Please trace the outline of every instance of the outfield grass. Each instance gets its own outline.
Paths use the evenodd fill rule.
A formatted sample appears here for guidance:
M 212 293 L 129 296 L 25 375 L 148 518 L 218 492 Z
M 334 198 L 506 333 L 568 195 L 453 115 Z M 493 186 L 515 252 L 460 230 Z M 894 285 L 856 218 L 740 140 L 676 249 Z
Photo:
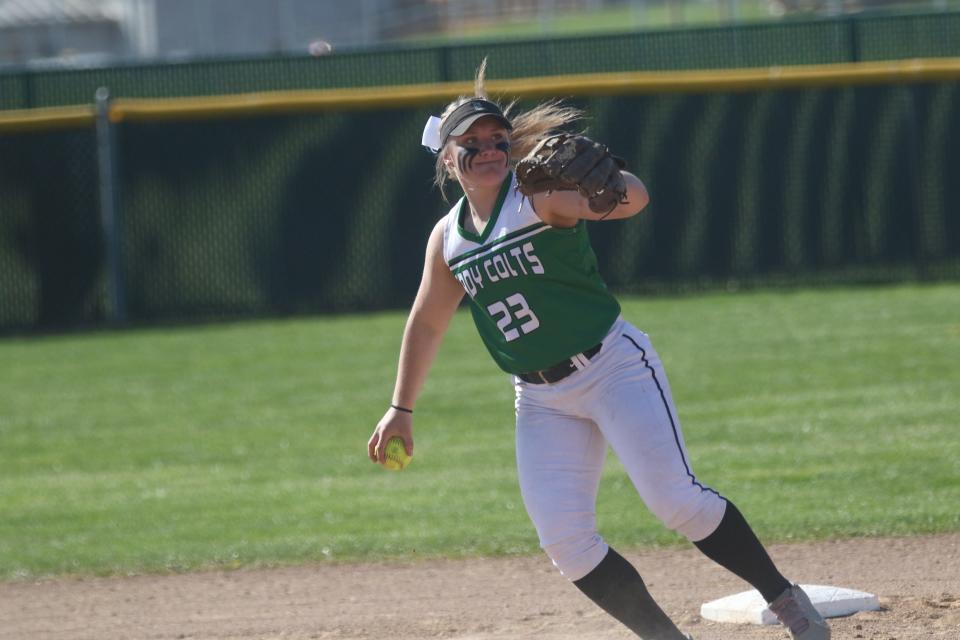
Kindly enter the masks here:
M 545 18 L 532 17 L 515 19 L 477 20 L 463 24 L 453 32 L 406 36 L 401 41 L 419 45 L 461 44 L 468 42 L 597 35 L 607 33 L 620 33 L 632 30 L 686 29 L 711 26 L 736 26 L 769 22 L 818 20 L 826 17 L 824 13 L 802 12 L 781 16 L 771 13 L 769 3 L 762 1 L 739 1 L 734 14 L 726 3 L 695 1 L 680 4 L 656 3 L 638 3 L 633 6 L 620 6 L 604 7 L 586 11 L 558 11 Z M 928 12 L 933 10 L 952 11 L 960 9 L 960 0 L 945 0 L 938 7 L 909 1 L 875 10 L 871 14 L 890 13 Z
M 479 20 L 454 32 L 412 36 L 405 38 L 407 42 L 428 45 L 495 39 L 522 39 L 544 37 L 565 37 L 623 31 L 633 29 L 687 28 L 708 25 L 735 24 L 734 19 L 726 8 L 700 2 L 691 2 L 675 10 L 666 4 L 655 4 L 645 8 L 609 7 L 588 11 L 557 12 L 545 20 L 534 17 L 522 19 L 486 21 Z M 778 19 L 759 3 L 744 3 L 737 17 L 739 21 L 752 22 Z
M 512 387 L 489 361 L 465 313 L 457 316 L 417 410 L 417 451 L 412 467 L 401 473 L 387 472 L 365 460 L 365 442 L 391 396 L 403 313 L 0 340 L 0 577 L 77 573 L 119 573 L 337 560 L 535 552 L 537 543 L 516 488 L 513 452 Z M 960 439 L 958 433 L 960 374 L 960 284 L 625 299 L 625 315 L 650 333 L 667 366 L 695 469 L 700 477 L 734 499 L 767 541 L 960 530 Z M 613 458 L 601 486 L 599 517 L 605 536 L 623 548 L 679 542 L 648 515 Z

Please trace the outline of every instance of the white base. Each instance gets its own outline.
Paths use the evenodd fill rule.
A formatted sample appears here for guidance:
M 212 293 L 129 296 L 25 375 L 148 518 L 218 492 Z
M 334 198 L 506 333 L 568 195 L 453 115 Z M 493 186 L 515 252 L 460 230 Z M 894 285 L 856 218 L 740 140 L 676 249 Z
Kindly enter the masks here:
M 712 621 L 721 622 L 764 624 L 778 624 L 777 618 L 770 610 L 758 591 L 750 590 L 705 603 L 701 607 L 701 617 Z M 832 586 L 810 585 L 801 585 L 816 609 L 824 618 L 850 615 L 859 611 L 871 611 L 880 609 L 879 601 L 876 595 L 860 591 Z

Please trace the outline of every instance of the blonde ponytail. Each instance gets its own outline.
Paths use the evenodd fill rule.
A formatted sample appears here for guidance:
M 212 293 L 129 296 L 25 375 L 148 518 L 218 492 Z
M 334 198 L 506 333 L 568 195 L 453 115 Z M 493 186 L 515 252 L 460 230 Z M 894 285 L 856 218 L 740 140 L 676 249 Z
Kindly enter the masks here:
M 583 118 L 583 112 L 579 109 L 563 105 L 559 99 L 540 104 L 511 118 L 510 114 L 517 102 L 510 103 L 505 110 L 506 117 L 511 120 L 513 127 L 510 138 L 511 142 L 511 166 L 515 165 L 518 160 L 529 154 L 538 143 L 545 138 L 561 131 Z
M 477 97 L 487 99 L 487 93 L 485 87 L 485 81 L 487 62 L 487 57 L 484 57 L 475 75 L 474 90 L 474 97 Z

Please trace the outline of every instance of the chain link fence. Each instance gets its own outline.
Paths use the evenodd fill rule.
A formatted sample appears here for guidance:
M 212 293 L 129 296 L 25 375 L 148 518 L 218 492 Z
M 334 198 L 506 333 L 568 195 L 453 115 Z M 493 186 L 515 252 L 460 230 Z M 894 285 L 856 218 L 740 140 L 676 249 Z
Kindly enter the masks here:
M 283 90 L 386 86 L 471 80 L 481 58 L 490 57 L 490 78 L 499 79 L 616 71 L 720 69 L 960 56 L 960 11 L 927 14 L 846 16 L 842 18 L 679 30 L 616 33 L 599 36 L 477 43 L 453 47 L 401 48 L 336 54 L 320 57 L 285 57 L 186 62 L 178 64 L 122 66 L 111 68 L 0 73 L 0 110 L 89 104 L 98 87 L 109 87 L 114 97 L 145 98 L 214 95 Z
M 960 80 L 915 83 L 648 94 L 569 98 L 589 113 L 588 133 L 610 145 L 649 186 L 653 203 L 638 219 L 589 225 L 604 275 L 620 291 L 680 291 L 693 288 L 791 284 L 834 284 L 960 277 Z M 115 127 L 116 176 L 124 318 L 135 323 L 364 310 L 407 306 L 416 292 L 428 230 L 449 207 L 431 186 L 433 159 L 418 143 L 425 118 L 443 107 L 434 106 L 333 111 L 190 120 L 120 122 Z M 116 315 L 109 291 L 107 244 L 99 211 L 97 140 L 92 128 L 0 134 L 0 331 L 100 326 Z M 456 51 L 466 69 L 471 52 Z
M 103 251 L 102 229 L 99 218 L 98 183 L 95 136 L 93 130 L 41 132 L 0 136 L 0 328 L 60 327 L 95 323 L 104 319 L 104 295 L 101 276 Z

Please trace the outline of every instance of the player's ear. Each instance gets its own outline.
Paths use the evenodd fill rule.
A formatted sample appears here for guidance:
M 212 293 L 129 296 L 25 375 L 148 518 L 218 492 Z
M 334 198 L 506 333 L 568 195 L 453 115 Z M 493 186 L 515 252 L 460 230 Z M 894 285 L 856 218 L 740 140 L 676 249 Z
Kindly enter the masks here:
M 442 156 L 442 160 L 447 170 L 451 172 L 454 171 L 455 167 L 456 166 L 449 146 L 446 146 L 441 152 Z

